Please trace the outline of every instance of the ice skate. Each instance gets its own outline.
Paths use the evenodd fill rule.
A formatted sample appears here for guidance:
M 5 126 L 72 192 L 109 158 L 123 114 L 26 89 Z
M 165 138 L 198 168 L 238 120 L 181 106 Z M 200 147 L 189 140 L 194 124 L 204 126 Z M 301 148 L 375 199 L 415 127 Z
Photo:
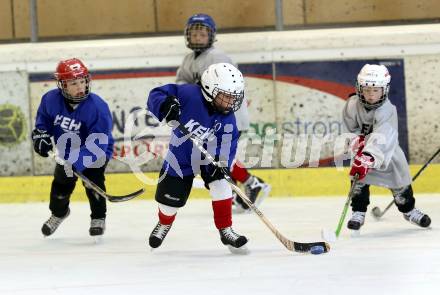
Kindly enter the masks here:
M 429 227 L 430 223 L 431 225 L 431 220 L 429 216 L 426 214 L 422 213 L 419 209 L 415 208 L 410 211 L 406 213 L 403 214 L 404 218 L 408 221 L 417 225 L 424 228 Z
M 245 194 L 253 204 L 257 207 L 260 205 L 269 194 L 271 190 L 271 186 L 265 183 L 261 178 L 254 176 L 250 176 L 248 180 L 244 183 L 245 189 Z M 234 213 L 238 213 L 249 212 L 249 207 L 237 196 L 235 199 L 235 208 Z
M 247 244 L 248 240 L 246 237 L 236 233 L 232 228 L 233 227 L 228 227 L 219 230 L 220 235 L 222 243 L 228 247 L 232 254 L 247 254 L 249 251 L 246 244 Z
M 245 192 L 248 197 L 254 205 L 258 207 L 266 197 L 267 197 L 271 190 L 271 186 L 265 183 L 261 178 L 254 176 L 250 176 L 248 180 L 245 183 Z
M 241 199 L 234 190 L 232 193 L 233 197 L 232 208 L 232 212 L 235 214 L 239 214 L 246 213 L 250 212 L 249 208 Z
M 99 244 L 101 241 L 102 235 L 104 234 L 105 230 L 105 218 L 100 218 L 102 219 L 92 219 L 89 231 L 90 236 L 94 237 L 94 240 L 96 244 Z
M 50 218 L 44 223 L 41 230 L 44 236 L 49 236 L 53 234 L 59 226 L 70 214 L 70 210 L 69 208 L 65 216 L 63 217 L 56 217 L 56 216 L 52 214 Z
M 355 211 L 354 211 L 351 218 L 348 222 L 347 224 L 347 228 L 358 232 L 363 225 L 365 220 L 365 212 Z
M 162 243 L 165 238 L 171 227 L 171 223 L 170 225 L 164 225 L 159 222 L 158 222 L 156 226 L 150 235 L 149 240 L 149 244 L 151 248 L 158 248 Z

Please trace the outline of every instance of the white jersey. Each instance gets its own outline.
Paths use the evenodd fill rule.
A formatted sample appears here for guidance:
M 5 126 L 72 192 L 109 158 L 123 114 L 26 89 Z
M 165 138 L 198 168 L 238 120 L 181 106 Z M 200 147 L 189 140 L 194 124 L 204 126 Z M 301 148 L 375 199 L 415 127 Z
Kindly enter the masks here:
M 181 65 L 177 70 L 176 81 L 177 84 L 192 83 L 199 83 L 202 74 L 210 65 L 223 62 L 232 64 L 236 66 L 228 56 L 222 50 L 212 47 L 211 47 L 206 50 L 196 57 L 194 51 L 185 56 Z M 245 98 L 239 110 L 235 112 L 238 131 L 246 131 L 249 127 L 249 116 L 247 106 L 247 101 Z
M 398 141 L 398 121 L 396 107 L 387 99 L 383 105 L 378 108 L 367 111 L 360 101 L 359 97 L 355 95 L 349 98 L 343 110 L 343 126 L 346 132 L 361 134 L 366 134 L 364 152 L 371 154 L 374 158 L 374 166 L 367 175 L 361 182 L 372 185 L 376 185 L 394 189 L 408 186 L 412 182 L 407 161 Z

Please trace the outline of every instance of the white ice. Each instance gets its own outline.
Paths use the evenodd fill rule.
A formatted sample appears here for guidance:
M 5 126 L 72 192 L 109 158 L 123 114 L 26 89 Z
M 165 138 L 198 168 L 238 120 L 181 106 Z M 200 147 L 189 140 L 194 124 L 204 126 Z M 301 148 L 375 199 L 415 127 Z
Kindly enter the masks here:
M 379 221 L 375 221 L 369 213 L 359 238 L 351 238 L 345 225 L 339 240 L 333 243 L 330 253 L 319 255 L 304 255 L 287 251 L 255 214 L 234 215 L 234 228 L 249 238 L 250 254 L 245 256 L 232 255 L 221 243 L 217 231 L 213 225 L 211 204 L 209 200 L 189 200 L 186 207 L 179 212 L 174 225 L 161 248 L 151 251 L 147 244 L 147 237 L 157 221 L 156 204 L 152 201 L 131 201 L 124 203 L 108 204 L 107 230 L 100 245 L 88 236 L 89 218 L 88 203 L 72 202 L 70 216 L 51 237 L 43 238 L 40 229 L 42 224 L 50 215 L 47 203 L 9 204 L 0 205 L 0 294 L 42 294 L 46 295 L 63 294 L 123 295 L 140 294 L 211 294 L 339 294 L 359 295 L 364 294 L 439 294 L 440 284 L 440 195 L 418 197 L 417 207 L 429 214 L 433 221 L 431 229 L 422 229 L 405 221 L 400 213 L 394 207 Z M 322 228 L 335 229 L 345 198 L 314 198 L 267 198 L 260 208 L 266 216 L 285 236 L 297 241 L 319 241 Z M 382 210 L 391 199 L 372 197 L 370 209 L 377 204 Z

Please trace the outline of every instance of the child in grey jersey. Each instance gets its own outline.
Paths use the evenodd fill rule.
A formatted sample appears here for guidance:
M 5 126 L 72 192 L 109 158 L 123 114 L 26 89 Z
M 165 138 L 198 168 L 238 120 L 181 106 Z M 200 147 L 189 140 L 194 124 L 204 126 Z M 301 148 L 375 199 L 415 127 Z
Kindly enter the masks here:
M 351 177 L 358 177 L 351 203 L 353 214 L 347 225 L 348 229 L 357 230 L 364 224 L 365 216 L 369 202 L 369 186 L 374 185 L 389 188 L 393 195 L 395 203 L 405 219 L 422 227 L 428 227 L 431 222 L 431 218 L 416 208 L 411 183 L 412 182 L 407 161 L 398 141 L 398 128 L 396 107 L 389 101 L 388 96 L 391 77 L 386 67 L 382 65 L 374 65 L 366 64 L 361 70 L 357 77 L 356 94 L 349 98 L 343 110 L 343 125 L 346 132 L 359 134 L 351 144 L 357 148 L 350 172 Z

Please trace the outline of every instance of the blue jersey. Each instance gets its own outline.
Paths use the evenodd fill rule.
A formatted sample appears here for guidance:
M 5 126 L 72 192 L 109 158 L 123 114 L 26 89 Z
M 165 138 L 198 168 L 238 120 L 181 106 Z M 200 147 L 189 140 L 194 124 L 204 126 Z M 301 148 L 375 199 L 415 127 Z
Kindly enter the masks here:
M 218 112 L 214 112 L 202 94 L 200 86 L 193 84 L 185 84 L 181 85 L 169 84 L 153 89 L 149 95 L 147 105 L 148 110 L 162 122 L 163 116 L 160 112 L 160 107 L 164 101 L 169 96 L 176 96 L 180 103 L 181 108 L 180 123 L 184 125 L 189 131 L 203 141 L 205 147 L 211 155 L 223 161 L 227 162 L 229 168 L 235 156 L 237 148 L 238 134 L 234 113 L 224 114 Z M 202 160 L 200 153 L 190 140 L 182 140 L 183 135 L 178 129 L 174 129 L 170 140 L 169 151 L 163 165 L 163 169 L 168 174 L 174 176 L 181 176 L 196 175 L 209 163 Z
M 114 141 L 111 133 L 112 127 L 112 117 L 108 106 L 106 102 L 96 94 L 90 93 L 87 99 L 79 103 L 77 107 L 73 109 L 65 103 L 64 97 L 59 89 L 54 89 L 44 94 L 37 112 L 35 128 L 45 130 L 54 137 L 60 155 L 64 155 L 64 159 L 70 162 L 77 171 L 81 172 L 99 158 L 103 158 L 104 156 L 108 159 L 112 158 Z M 67 137 L 75 138 L 72 140 L 66 140 Z M 63 137 L 61 141 L 58 140 Z

